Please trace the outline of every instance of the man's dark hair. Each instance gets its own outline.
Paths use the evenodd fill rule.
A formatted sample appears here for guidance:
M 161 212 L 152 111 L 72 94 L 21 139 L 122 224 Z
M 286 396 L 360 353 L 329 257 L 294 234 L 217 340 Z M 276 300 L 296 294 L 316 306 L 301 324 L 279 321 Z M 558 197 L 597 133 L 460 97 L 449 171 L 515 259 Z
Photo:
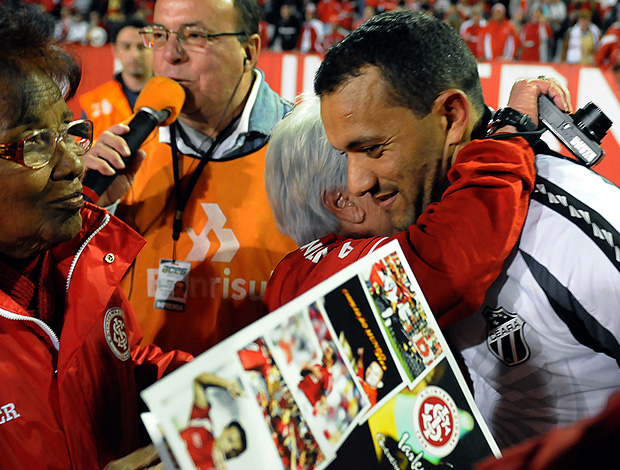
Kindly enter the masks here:
M 234 0 L 233 4 L 238 16 L 238 29 L 248 34 L 248 35 L 257 34 L 259 30 L 259 23 L 261 16 L 261 12 L 257 0 Z
M 314 83 L 315 93 L 320 96 L 334 92 L 352 78 L 360 75 L 368 65 L 379 69 L 385 81 L 388 97 L 394 104 L 408 107 L 419 117 L 426 116 L 431 110 L 432 104 L 441 93 L 450 88 L 455 88 L 464 91 L 475 108 L 482 114 L 484 105 L 476 60 L 466 44 L 452 27 L 434 17 L 409 10 L 397 10 L 376 15 L 329 49 L 316 74 Z
M 53 21 L 50 16 L 42 12 L 38 5 L 31 4 L 23 5 L 16 5 L 9 3 L 0 3 L 0 36 L 3 42 L 0 53 L 0 129 L 8 129 L 24 121 L 35 106 L 41 104 L 41 96 L 49 96 L 49 88 L 54 86 L 51 82 L 40 79 L 47 78 L 57 85 L 63 97 L 67 100 L 75 94 L 81 78 L 81 69 L 72 56 L 62 49 L 59 44 L 52 39 Z
M 121 30 L 126 27 L 130 27 L 140 29 L 147 27 L 149 24 L 145 19 L 139 16 L 133 15 L 120 22 L 114 25 L 110 32 L 110 43 L 116 43 L 117 37 Z
M 241 443 L 241 449 L 235 449 L 235 452 L 229 452 L 226 456 L 227 458 L 231 458 L 239 456 L 242 453 L 247 449 L 247 441 L 246 434 L 244 430 L 238 421 L 231 421 L 225 428 L 236 428 L 239 434 Z

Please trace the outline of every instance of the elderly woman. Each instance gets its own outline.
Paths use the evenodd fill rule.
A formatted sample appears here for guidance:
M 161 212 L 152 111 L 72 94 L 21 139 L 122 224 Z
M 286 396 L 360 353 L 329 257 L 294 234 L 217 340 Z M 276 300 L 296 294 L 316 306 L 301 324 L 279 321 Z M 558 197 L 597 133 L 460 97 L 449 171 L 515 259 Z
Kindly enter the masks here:
M 184 353 L 164 353 L 153 347 L 139 348 L 140 334 L 133 311 L 117 284 L 143 244 L 141 237 L 103 210 L 84 203 L 80 179 L 85 168 L 81 157 L 91 144 L 92 124 L 88 121 L 74 121 L 65 101 L 74 94 L 81 74 L 73 59 L 49 39 L 49 24 L 36 8 L 13 8 L 5 4 L 0 5 L 0 183 L 0 427 L 0 459 L 2 468 L 61 469 L 99 469 L 139 448 L 139 390 L 191 358 Z

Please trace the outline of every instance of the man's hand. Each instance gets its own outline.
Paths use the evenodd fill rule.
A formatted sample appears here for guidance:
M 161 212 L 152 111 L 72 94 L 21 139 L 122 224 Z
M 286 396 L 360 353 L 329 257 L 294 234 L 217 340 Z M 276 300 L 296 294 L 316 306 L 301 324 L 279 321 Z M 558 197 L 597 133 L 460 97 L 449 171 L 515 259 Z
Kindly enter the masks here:
M 235 399 L 244 396 L 243 392 L 239 384 L 235 381 L 229 381 L 226 386 L 226 389 L 230 396 Z
M 104 175 L 113 175 L 122 170 L 122 174 L 118 175 L 96 203 L 101 206 L 107 206 L 117 201 L 130 189 L 137 171 L 146 155 L 143 150 L 138 150 L 127 168 L 122 158 L 130 156 L 130 150 L 122 135 L 129 131 L 129 127 L 124 124 L 117 124 L 102 133 L 90 150 L 84 155 L 85 173 L 89 170 L 95 170 Z
M 507 106 L 529 116 L 533 122 L 538 126 L 539 122 L 538 97 L 543 94 L 548 95 L 553 101 L 558 108 L 572 114 L 572 106 L 570 100 L 570 95 L 567 88 L 553 78 L 546 78 L 540 77 L 536 79 L 522 79 L 517 81 L 512 88 Z
M 144 470 L 148 469 L 155 470 L 163 470 L 163 464 L 158 462 L 159 458 L 155 445 L 151 444 L 143 448 L 139 449 L 128 455 L 120 459 L 110 462 L 103 470 Z

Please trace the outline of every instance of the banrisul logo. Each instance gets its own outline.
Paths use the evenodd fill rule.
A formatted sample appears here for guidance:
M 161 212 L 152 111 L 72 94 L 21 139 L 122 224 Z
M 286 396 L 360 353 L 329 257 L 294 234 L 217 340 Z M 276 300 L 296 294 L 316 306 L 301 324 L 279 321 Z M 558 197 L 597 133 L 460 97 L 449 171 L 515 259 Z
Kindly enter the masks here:
M 220 243 L 219 247 L 210 260 L 218 262 L 230 262 L 234 257 L 240 246 L 239 242 L 232 229 L 223 227 L 228 220 L 220 208 L 218 204 L 210 203 L 200 203 L 207 217 L 207 222 L 201 232 L 197 234 L 193 228 L 188 228 L 187 231 L 194 245 L 184 261 L 190 261 L 201 262 L 205 260 L 211 247 L 211 243 L 208 236 L 212 230 Z
M 508 312 L 501 307 L 494 309 L 487 308 L 484 310 L 483 315 L 487 324 L 487 345 L 492 354 L 505 364 L 509 366 L 514 366 L 522 363 L 528 360 L 530 356 L 530 349 L 525 339 L 524 330 L 525 321 L 520 318 L 517 314 Z

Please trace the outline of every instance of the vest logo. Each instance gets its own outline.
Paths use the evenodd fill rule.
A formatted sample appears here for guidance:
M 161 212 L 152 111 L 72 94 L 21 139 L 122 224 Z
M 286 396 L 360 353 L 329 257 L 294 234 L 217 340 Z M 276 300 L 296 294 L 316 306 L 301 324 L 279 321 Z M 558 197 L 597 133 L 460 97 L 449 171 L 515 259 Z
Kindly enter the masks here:
M 16 410 L 14 403 L 8 403 L 0 406 L 0 425 L 4 424 L 7 422 L 20 417 L 21 416 Z
M 514 366 L 520 364 L 528 360 L 530 356 L 530 350 L 529 346 L 525 340 L 523 328 L 526 323 L 517 314 L 508 312 L 501 307 L 494 309 L 488 307 L 482 312 L 487 324 L 487 345 L 491 353 L 507 366 Z
M 111 102 L 105 97 L 101 102 L 93 103 L 91 107 L 91 117 L 96 118 L 100 117 L 102 115 L 110 115 L 114 109 Z
M 437 386 L 431 385 L 422 390 L 418 395 L 414 406 L 413 417 L 415 434 L 425 452 L 436 457 L 444 457 L 451 453 L 458 443 L 460 436 L 460 423 L 458 417 L 458 409 L 454 401 L 447 391 Z
M 104 320 L 104 333 L 108 344 L 113 353 L 121 360 L 124 361 L 128 360 L 130 356 L 130 349 L 128 341 L 128 337 L 125 328 L 124 311 L 119 308 L 111 308 L 106 312 Z
M 205 260 L 210 249 L 211 244 L 208 238 L 208 234 L 212 231 L 220 242 L 220 246 L 212 257 L 212 261 L 221 262 L 230 262 L 234 257 L 240 246 L 239 242 L 232 229 L 223 227 L 227 220 L 219 205 L 214 203 L 200 203 L 208 219 L 201 233 L 197 235 L 193 227 L 186 230 L 193 243 L 193 247 L 187 256 L 185 261 L 201 262 Z

